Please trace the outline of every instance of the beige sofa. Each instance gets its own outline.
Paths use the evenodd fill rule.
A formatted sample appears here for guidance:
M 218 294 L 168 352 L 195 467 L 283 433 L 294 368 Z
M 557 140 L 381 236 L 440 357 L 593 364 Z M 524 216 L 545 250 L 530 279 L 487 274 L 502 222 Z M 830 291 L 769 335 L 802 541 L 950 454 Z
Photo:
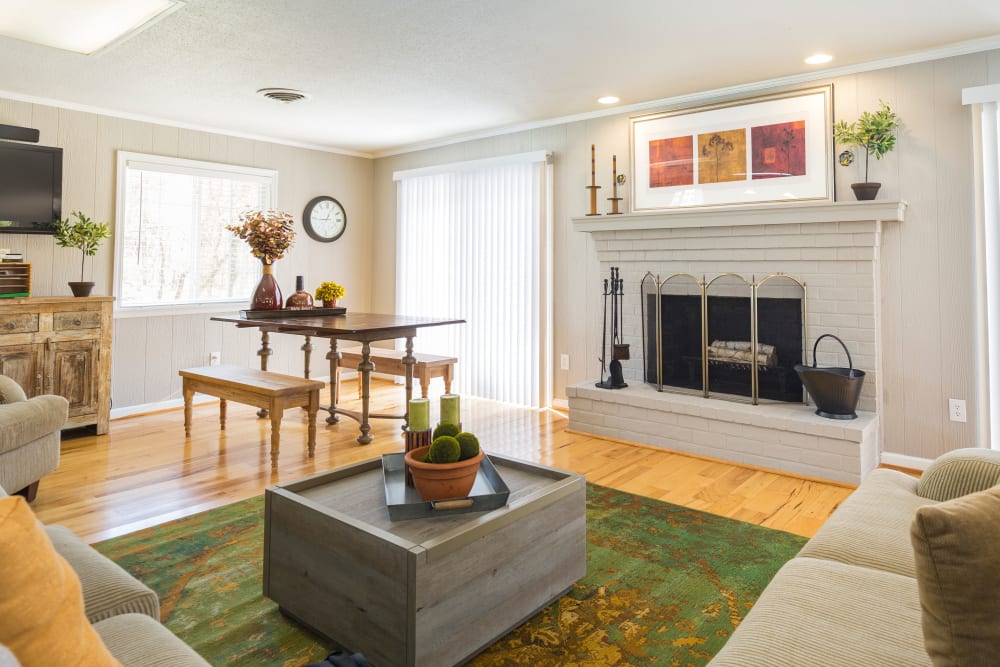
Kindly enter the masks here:
M 84 613 L 111 654 L 125 667 L 204 667 L 209 664 L 160 623 L 159 601 L 155 592 L 134 578 L 120 567 L 87 545 L 63 526 L 44 526 L 44 530 L 58 554 L 66 560 L 80 579 L 83 595 Z M 0 644 L 0 667 L 19 664 Z M 0 585 L 0 597 L 6 593 Z M 0 488 L 0 497 L 7 496 Z
M 68 402 L 64 397 L 53 395 L 43 395 L 27 399 L 21 387 L 9 377 L 0 375 L 0 487 L 8 492 L 24 495 L 29 502 L 33 501 L 41 478 L 58 467 L 60 452 L 60 430 L 67 420 Z
M 911 530 L 918 509 L 991 488 L 1000 481 L 1000 451 L 964 449 L 945 454 L 930 467 L 921 480 L 893 470 L 875 469 L 792 560 L 780 569 L 736 631 L 710 664 L 714 667 L 799 667 L 811 665 L 854 667 L 860 665 L 932 665 L 925 644 L 921 603 Z

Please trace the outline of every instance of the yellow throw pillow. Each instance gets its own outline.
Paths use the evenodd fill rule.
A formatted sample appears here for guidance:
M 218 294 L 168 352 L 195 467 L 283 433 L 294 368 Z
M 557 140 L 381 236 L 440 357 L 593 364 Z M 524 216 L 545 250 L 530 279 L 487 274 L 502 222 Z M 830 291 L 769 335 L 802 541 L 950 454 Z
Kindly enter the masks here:
M 911 540 L 914 550 L 917 580 L 921 605 L 925 647 L 935 666 L 995 665 L 1000 658 L 1000 531 L 1000 486 L 919 508 L 911 525 Z
M 80 581 L 70 565 L 59 555 L 23 498 L 15 496 L 0 499 L 0 613 L 0 643 L 8 647 L 24 667 L 47 666 L 52 665 L 82 667 L 120 666 L 119 662 L 111 655 L 84 615 L 84 606 Z

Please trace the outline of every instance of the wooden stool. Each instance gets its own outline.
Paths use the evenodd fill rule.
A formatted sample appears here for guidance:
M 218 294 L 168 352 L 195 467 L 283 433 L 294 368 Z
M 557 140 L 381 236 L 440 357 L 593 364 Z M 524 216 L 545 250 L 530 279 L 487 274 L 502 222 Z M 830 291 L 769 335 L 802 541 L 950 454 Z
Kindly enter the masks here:
M 183 378 L 184 418 L 185 436 L 190 437 L 193 395 L 197 392 L 220 398 L 220 426 L 224 431 L 226 416 L 226 401 L 230 400 L 268 410 L 271 423 L 270 449 L 272 467 L 277 467 L 278 454 L 280 445 L 280 423 L 285 409 L 295 407 L 305 407 L 308 414 L 308 456 L 314 457 L 316 433 L 316 417 L 319 407 L 319 394 L 324 385 L 322 381 L 305 379 L 271 372 L 230 365 L 218 365 L 179 370 L 179 375 Z
M 458 358 L 414 353 L 415 363 L 413 369 L 413 377 L 419 381 L 421 389 L 421 397 L 427 398 L 430 380 L 437 377 L 443 377 L 445 386 L 445 393 L 450 393 L 454 368 Z M 405 376 L 405 369 L 402 363 L 403 351 L 371 347 L 370 358 L 375 365 L 375 372 L 398 376 Z M 356 367 L 361 361 L 361 347 L 350 347 L 337 350 L 341 353 L 341 364 L 338 368 L 338 390 L 339 388 L 339 373 L 344 368 Z M 361 396 L 361 383 L 358 382 L 358 395 Z

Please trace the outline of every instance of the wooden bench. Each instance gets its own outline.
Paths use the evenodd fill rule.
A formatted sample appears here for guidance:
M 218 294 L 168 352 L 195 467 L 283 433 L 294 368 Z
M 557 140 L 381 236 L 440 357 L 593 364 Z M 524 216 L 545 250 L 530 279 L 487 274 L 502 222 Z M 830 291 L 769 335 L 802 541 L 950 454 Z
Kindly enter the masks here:
M 308 455 L 313 458 L 316 438 L 316 417 L 319 407 L 319 394 L 324 385 L 322 381 L 305 379 L 271 372 L 230 365 L 217 365 L 179 370 L 179 374 L 183 379 L 185 437 L 190 437 L 193 395 L 197 392 L 217 397 L 220 401 L 220 428 L 225 429 L 227 399 L 268 410 L 271 423 L 270 451 L 272 467 L 276 467 L 280 444 L 280 423 L 285 409 L 295 407 L 305 407 L 308 414 Z
M 413 369 L 413 377 L 419 381 L 421 389 L 421 397 L 427 398 L 430 380 L 439 377 L 444 378 L 445 392 L 450 394 L 454 368 L 458 358 L 414 353 L 415 363 Z M 402 363 L 403 351 L 370 347 L 370 359 L 375 365 L 375 372 L 398 376 L 405 376 L 405 369 Z M 357 367 L 362 358 L 361 347 L 350 347 L 337 350 L 341 353 L 341 363 L 337 370 L 339 387 L 340 372 L 344 368 Z M 358 396 L 361 397 L 361 383 L 358 382 Z

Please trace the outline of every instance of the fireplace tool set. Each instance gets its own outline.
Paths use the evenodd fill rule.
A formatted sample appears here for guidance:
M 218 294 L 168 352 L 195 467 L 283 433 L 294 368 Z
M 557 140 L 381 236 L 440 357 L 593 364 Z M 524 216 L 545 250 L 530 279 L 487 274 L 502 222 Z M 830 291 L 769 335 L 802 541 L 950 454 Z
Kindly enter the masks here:
M 611 275 L 610 279 L 604 279 L 603 291 L 604 303 L 604 313 L 602 343 L 601 370 L 602 381 L 596 383 L 595 387 L 609 389 L 621 389 L 628 386 L 624 380 L 621 361 L 629 359 L 629 345 L 621 342 L 621 332 L 623 328 L 623 311 L 622 307 L 623 291 L 623 280 L 619 276 L 619 267 L 611 267 L 610 271 Z M 608 342 L 608 297 L 611 297 L 611 363 L 606 367 Z M 606 368 L 611 372 L 605 381 Z

